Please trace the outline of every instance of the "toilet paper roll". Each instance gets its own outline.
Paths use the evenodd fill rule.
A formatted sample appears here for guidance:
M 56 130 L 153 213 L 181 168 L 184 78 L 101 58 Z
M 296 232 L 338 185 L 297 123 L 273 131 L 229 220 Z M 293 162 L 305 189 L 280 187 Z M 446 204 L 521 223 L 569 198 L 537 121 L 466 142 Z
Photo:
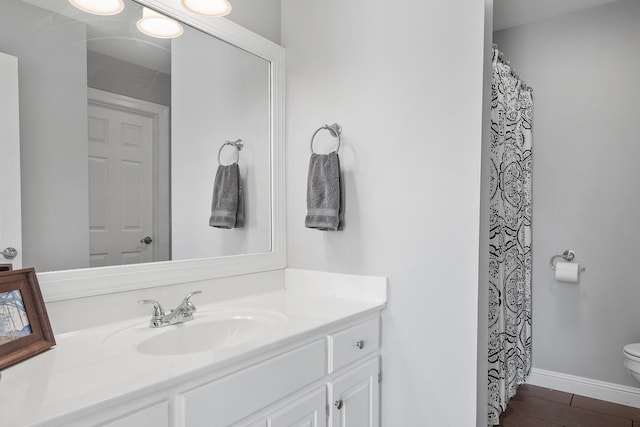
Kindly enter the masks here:
M 565 282 L 576 283 L 578 282 L 579 267 L 579 263 L 563 262 L 556 262 L 555 278 L 556 280 Z

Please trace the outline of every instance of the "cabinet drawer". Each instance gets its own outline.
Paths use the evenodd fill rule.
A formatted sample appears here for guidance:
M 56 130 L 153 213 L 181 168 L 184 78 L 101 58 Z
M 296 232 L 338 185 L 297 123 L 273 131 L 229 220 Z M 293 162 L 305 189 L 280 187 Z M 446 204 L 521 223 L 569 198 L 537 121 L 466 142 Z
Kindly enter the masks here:
M 330 373 L 362 357 L 379 348 L 380 344 L 380 324 L 379 317 L 338 332 L 329 336 L 329 359 L 328 368 Z
M 259 410 L 314 381 L 324 376 L 326 363 L 326 352 L 324 338 L 290 351 L 228 376 L 183 393 L 179 399 L 183 406 L 184 420 L 183 426 L 194 427 L 227 426 Z
M 133 426 L 142 427 L 169 427 L 169 404 L 167 400 L 144 409 L 139 410 L 101 425 L 104 427 L 129 427 Z

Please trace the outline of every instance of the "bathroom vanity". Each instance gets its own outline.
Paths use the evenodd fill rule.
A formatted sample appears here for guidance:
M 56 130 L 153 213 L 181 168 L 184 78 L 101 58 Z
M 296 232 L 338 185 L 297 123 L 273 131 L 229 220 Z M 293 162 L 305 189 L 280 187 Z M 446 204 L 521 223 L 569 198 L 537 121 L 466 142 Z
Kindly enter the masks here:
M 373 285 L 364 293 L 361 287 L 349 288 L 349 280 L 323 286 L 306 286 L 305 280 L 267 292 L 200 305 L 194 296 L 197 309 L 193 321 L 161 328 L 149 328 L 149 315 L 58 335 L 56 348 L 3 371 L 0 383 L 2 424 L 14 427 L 35 425 L 60 426 L 161 427 L 236 426 L 267 427 L 299 425 L 326 426 L 379 426 L 380 352 L 380 312 L 385 306 L 385 279 L 371 278 Z
M 284 49 L 230 21 L 191 13 L 179 0 L 125 0 L 125 13 L 99 19 L 125 31 L 93 36 L 95 19 L 74 8 L 67 0 L 11 0 L 5 31 L 21 43 L 5 48 L 35 72 L 19 75 L 21 86 L 56 90 L 53 103 L 44 101 L 47 92 L 25 91 L 20 96 L 20 121 L 27 130 L 17 139 L 15 163 L 24 165 L 23 202 L 13 205 L 33 207 L 22 214 L 24 235 L 10 244 L 25 254 L 24 265 L 35 267 L 57 342 L 56 348 L 3 370 L 0 380 L 0 426 L 31 426 L 188 427 L 209 426 L 379 426 L 380 352 L 380 313 L 386 305 L 386 279 L 285 270 L 284 175 Z M 152 181 L 156 187 L 136 194 L 154 194 L 153 226 L 132 240 L 134 249 L 121 251 L 122 266 L 92 248 L 89 229 L 108 230 L 89 221 L 103 218 L 103 205 L 89 207 L 89 200 L 105 200 L 86 188 L 139 188 L 132 185 L 92 185 L 87 179 L 87 164 L 101 168 L 86 151 L 88 129 L 94 140 L 104 134 L 86 105 L 104 104 L 104 92 L 109 92 L 111 111 L 131 110 L 130 102 L 117 90 L 77 76 L 96 76 L 101 64 L 111 66 L 97 44 L 106 42 L 160 49 L 170 62 L 171 102 L 156 113 L 150 128 L 161 130 L 160 148 L 171 147 L 171 154 L 159 149 L 150 170 L 165 171 L 157 166 L 172 166 Z M 251 212 L 243 229 L 220 231 L 207 225 L 216 155 L 227 138 L 242 139 L 247 143 L 239 164 L 250 179 L 246 194 Z M 185 34 L 169 43 L 135 42 L 138 33 L 130 31 L 148 7 L 184 24 Z M 187 293 L 204 291 L 191 301 L 198 307 L 192 321 L 156 329 L 149 327 L 152 307 L 138 305 L 138 300 L 156 299 L 175 307 Z M 62 186 L 79 200 L 47 201 Z M 64 107 L 58 92 L 65 92 L 76 109 Z M 136 99 L 129 86 L 138 79 L 123 79 L 128 97 Z M 118 176 L 90 168 L 93 178 Z M 48 149 L 61 156 L 67 163 L 56 164 Z M 50 48 L 49 41 L 61 37 L 61 48 Z M 65 84 L 49 82 L 52 75 L 65 77 Z M 166 107 L 171 109 L 171 127 L 168 131 Z M 238 79 L 245 71 L 256 79 Z M 60 53 L 81 59 L 76 64 Z M 38 40 L 37 49 L 23 41 Z M 48 141 L 45 147 L 35 145 L 35 141 Z M 53 24 L 44 32 L 42 22 Z M 58 232 L 48 236 L 39 231 Z M 20 268 L 19 257 L 12 266 Z M 56 228 L 48 224 L 55 217 Z

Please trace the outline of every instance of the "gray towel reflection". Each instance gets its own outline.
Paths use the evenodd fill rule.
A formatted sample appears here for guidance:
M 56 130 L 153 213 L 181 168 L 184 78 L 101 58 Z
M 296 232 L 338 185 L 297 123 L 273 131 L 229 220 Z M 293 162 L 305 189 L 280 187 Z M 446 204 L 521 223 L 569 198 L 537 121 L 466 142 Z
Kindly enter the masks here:
M 220 165 L 217 170 L 214 183 L 211 213 L 209 221 L 210 226 L 223 229 L 230 229 L 244 226 L 244 196 L 239 171 L 239 166 L 235 163 L 230 165 Z

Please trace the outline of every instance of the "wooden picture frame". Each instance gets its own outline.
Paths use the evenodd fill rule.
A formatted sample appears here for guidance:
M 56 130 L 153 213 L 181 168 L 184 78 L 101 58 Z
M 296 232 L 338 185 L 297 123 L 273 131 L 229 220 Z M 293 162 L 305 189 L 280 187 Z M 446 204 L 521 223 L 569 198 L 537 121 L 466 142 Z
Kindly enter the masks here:
M 45 351 L 55 345 L 55 338 L 48 317 L 34 268 L 20 270 L 0 271 L 0 370 Z

